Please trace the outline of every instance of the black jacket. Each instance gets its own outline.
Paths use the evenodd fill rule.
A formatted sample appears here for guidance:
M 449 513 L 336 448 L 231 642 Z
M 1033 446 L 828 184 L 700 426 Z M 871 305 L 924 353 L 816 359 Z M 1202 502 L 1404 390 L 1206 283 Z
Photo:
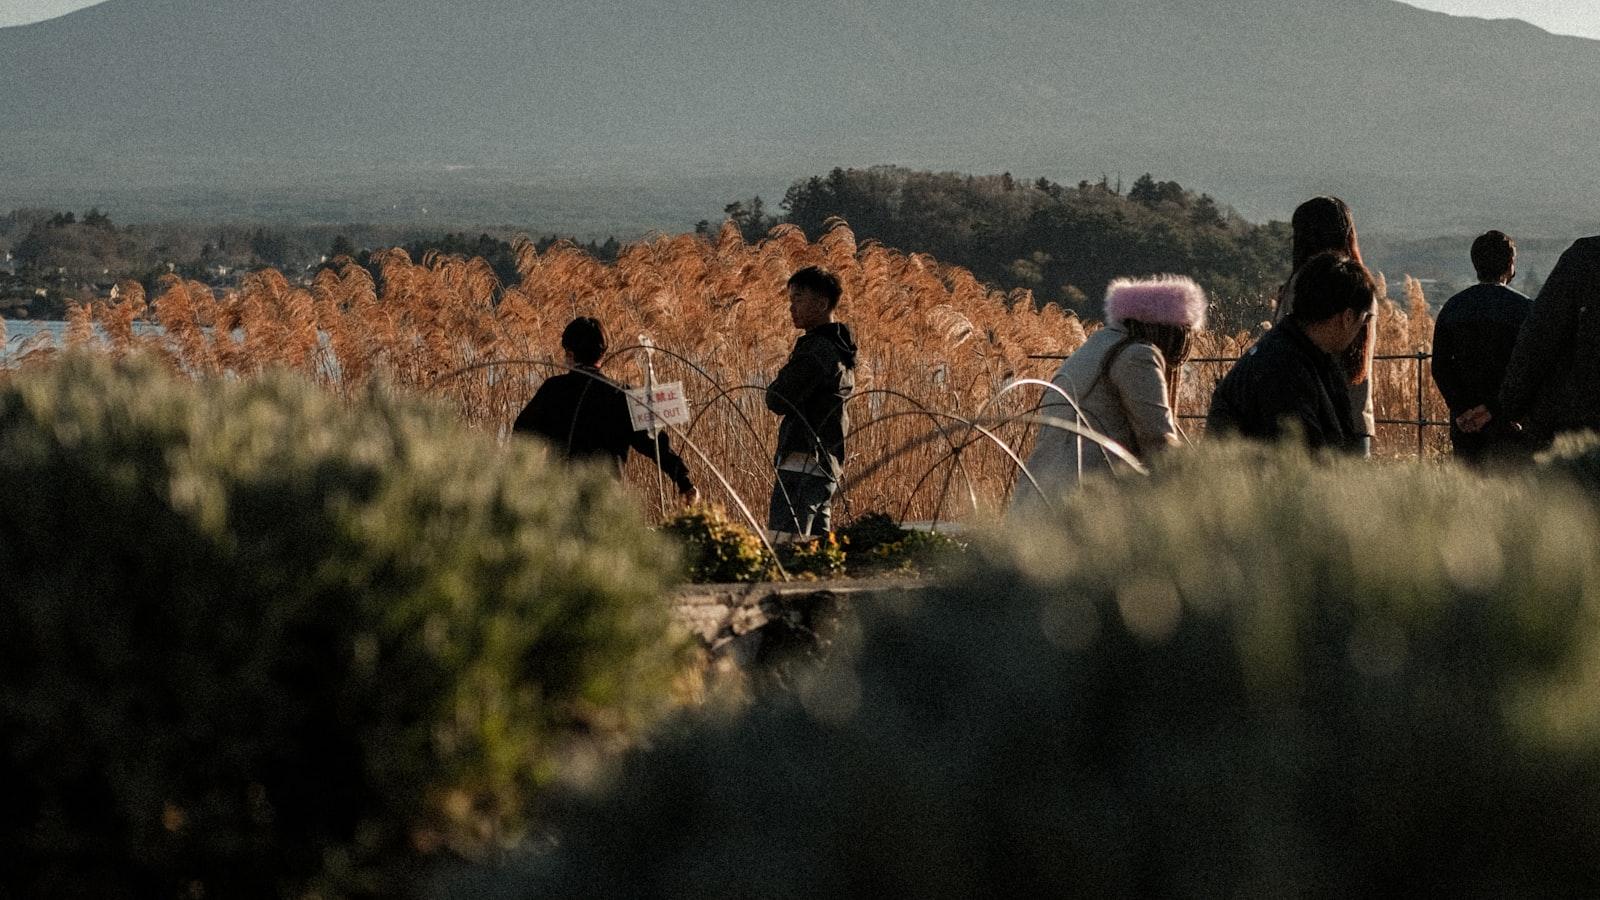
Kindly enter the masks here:
M 1337 360 L 1314 343 L 1292 317 L 1265 334 L 1233 367 L 1215 389 L 1207 421 L 1207 434 L 1236 434 L 1259 440 L 1278 440 L 1287 434 L 1285 424 L 1298 428 L 1306 445 L 1313 449 L 1326 448 L 1359 453 L 1361 444 L 1350 406 L 1347 376 Z
M 1544 439 L 1563 431 L 1600 428 L 1600 236 L 1581 239 L 1564 253 L 1531 308 L 1521 330 L 1493 411 L 1497 417 L 1524 424 L 1534 437 Z
M 1432 375 L 1450 411 L 1452 419 L 1479 406 L 1491 406 L 1495 403 L 1520 331 L 1533 302 L 1523 294 L 1502 285 L 1479 284 L 1455 295 L 1446 302 L 1436 320 L 1433 345 Z M 1494 438 L 1490 433 L 1465 434 L 1451 422 L 1452 441 L 1459 451 L 1473 452 Z
M 766 390 L 766 406 L 782 417 L 778 433 L 777 462 L 792 453 L 806 454 L 828 471 L 835 481 L 841 476 L 849 424 L 845 403 L 853 392 L 857 347 L 849 328 L 841 323 L 829 323 L 809 330 L 797 341 L 790 357 Z
M 610 458 L 619 474 L 630 447 L 653 461 L 659 457 L 661 470 L 672 480 L 680 492 L 690 491 L 692 484 L 683 460 L 672 450 L 669 437 L 664 430 L 655 440 L 646 432 L 633 429 L 627 398 L 620 389 L 603 380 L 597 368 L 581 365 L 578 370 L 547 378 L 513 424 L 513 432 L 540 436 L 549 441 L 564 458 L 575 460 Z

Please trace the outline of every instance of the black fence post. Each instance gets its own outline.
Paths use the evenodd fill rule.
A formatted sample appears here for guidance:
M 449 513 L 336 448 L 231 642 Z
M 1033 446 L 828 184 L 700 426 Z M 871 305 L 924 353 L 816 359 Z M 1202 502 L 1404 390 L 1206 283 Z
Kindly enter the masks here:
M 1423 362 L 1429 355 L 1420 350 L 1415 354 L 1416 362 L 1416 377 L 1417 451 L 1418 460 L 1423 459 L 1425 452 L 1425 432 L 1427 420 L 1425 414 L 1425 392 L 1423 368 Z

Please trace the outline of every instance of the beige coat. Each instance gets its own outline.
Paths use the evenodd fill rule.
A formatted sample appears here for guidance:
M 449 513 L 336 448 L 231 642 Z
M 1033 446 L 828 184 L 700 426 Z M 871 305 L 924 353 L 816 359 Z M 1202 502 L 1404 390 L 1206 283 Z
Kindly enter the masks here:
M 1051 382 L 1079 403 L 1085 425 L 1112 439 L 1141 460 L 1180 443 L 1178 425 L 1168 401 L 1164 359 L 1159 349 L 1145 342 L 1131 342 L 1117 357 L 1105 377 L 1098 380 L 1107 353 L 1127 335 L 1121 325 L 1108 325 L 1095 333 L 1063 363 Z M 1042 489 L 1054 496 L 1078 483 L 1081 444 L 1082 475 L 1111 473 L 1127 468 L 1125 463 L 1111 457 L 1094 442 L 1042 423 L 1027 468 Z M 1038 414 L 1075 423 L 1081 421 L 1071 405 L 1057 392 L 1046 390 Z M 1024 475 L 1015 488 L 1013 504 L 1030 506 L 1041 498 Z

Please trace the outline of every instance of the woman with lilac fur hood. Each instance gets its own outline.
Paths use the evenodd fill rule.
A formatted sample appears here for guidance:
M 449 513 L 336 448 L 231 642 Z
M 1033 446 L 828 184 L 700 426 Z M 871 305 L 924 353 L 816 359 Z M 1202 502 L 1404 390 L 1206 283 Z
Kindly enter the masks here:
M 1051 382 L 1075 402 L 1077 409 L 1055 390 L 1045 390 L 1038 415 L 1082 424 L 1112 440 L 1142 461 L 1182 442 L 1173 407 L 1183 364 L 1190 354 L 1192 334 L 1204 327 L 1207 299 L 1200 285 L 1183 276 L 1162 276 L 1144 280 L 1116 280 L 1110 285 L 1105 303 L 1106 323 L 1063 363 Z M 1043 422 L 1027 468 L 1041 489 L 1053 498 L 1078 484 L 1081 476 L 1114 473 L 1128 466 L 1099 444 Z M 1014 489 L 1013 507 L 1034 506 L 1043 499 L 1024 476 Z

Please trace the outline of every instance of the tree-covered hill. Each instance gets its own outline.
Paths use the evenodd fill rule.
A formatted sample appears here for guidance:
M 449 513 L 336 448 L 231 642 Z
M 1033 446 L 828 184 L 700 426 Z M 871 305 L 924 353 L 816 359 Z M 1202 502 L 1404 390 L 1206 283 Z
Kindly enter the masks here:
M 1128 187 L 1103 180 L 1066 186 L 1041 178 L 1029 182 L 1006 174 L 987 176 L 922 172 L 895 167 L 841 170 L 794 182 L 781 203 L 785 218 L 815 239 L 835 216 L 845 219 L 860 239 L 873 239 L 902 250 L 930 253 L 942 261 L 969 267 L 977 276 L 1000 287 L 1032 289 L 1038 302 L 1056 301 L 1087 316 L 1099 316 L 1104 287 L 1115 277 L 1178 273 L 1194 276 L 1212 295 L 1216 326 L 1249 329 L 1271 313 L 1268 303 L 1288 273 L 1289 229 L 1286 223 L 1252 224 L 1213 198 L 1146 174 Z M 728 212 L 750 236 L 772 225 L 758 199 L 729 205 Z

